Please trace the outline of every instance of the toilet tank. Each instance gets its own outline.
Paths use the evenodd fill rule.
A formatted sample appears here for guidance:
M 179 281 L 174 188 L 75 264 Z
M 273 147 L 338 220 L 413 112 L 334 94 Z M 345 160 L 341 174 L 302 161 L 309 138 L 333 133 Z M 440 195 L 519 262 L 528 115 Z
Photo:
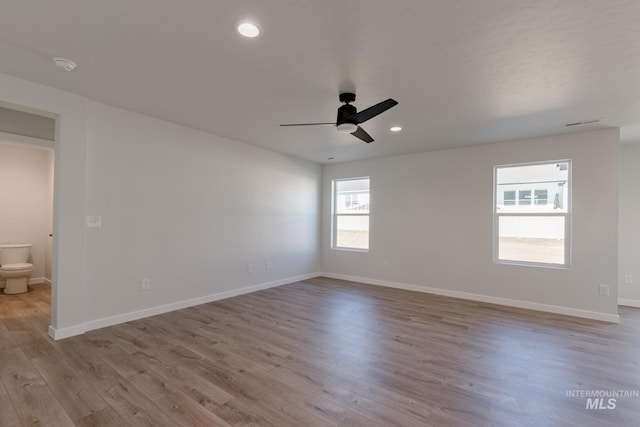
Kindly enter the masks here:
M 7 244 L 3 245 L 0 245 L 0 265 L 11 264 L 23 263 L 27 263 L 29 258 L 30 252 L 32 245 L 30 244 Z

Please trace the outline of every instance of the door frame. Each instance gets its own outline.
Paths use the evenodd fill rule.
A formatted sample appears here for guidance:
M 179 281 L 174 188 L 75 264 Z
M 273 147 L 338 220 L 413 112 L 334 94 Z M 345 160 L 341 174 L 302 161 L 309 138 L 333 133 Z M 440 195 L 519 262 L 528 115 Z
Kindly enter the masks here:
M 0 106 L 56 119 L 56 135 L 54 145 L 54 191 L 53 214 L 52 271 L 51 320 L 48 332 L 52 338 L 59 339 L 83 333 L 87 315 L 90 311 L 89 295 L 85 281 L 85 227 L 87 124 L 87 98 L 6 75 L 0 73 Z

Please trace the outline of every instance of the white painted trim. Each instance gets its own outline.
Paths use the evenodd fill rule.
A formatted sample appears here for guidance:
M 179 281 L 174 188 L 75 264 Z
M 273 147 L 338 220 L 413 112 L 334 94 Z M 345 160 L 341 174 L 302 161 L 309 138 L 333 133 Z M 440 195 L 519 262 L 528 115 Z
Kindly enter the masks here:
M 51 282 L 46 278 L 44 277 L 40 277 L 38 278 L 30 278 L 28 281 L 28 285 L 47 283 L 51 286 Z M 3 279 L 0 285 L 0 289 L 4 288 L 5 286 L 5 282 Z
M 258 291 L 301 281 L 320 276 L 321 274 L 316 272 L 284 279 L 227 291 L 217 293 L 205 296 L 149 308 L 141 310 L 89 321 L 82 324 L 64 328 L 57 329 L 49 326 L 49 336 L 56 340 L 82 334 L 86 332 L 147 317 L 182 309 L 211 302 Z
M 49 279 L 45 277 L 43 279 L 43 283 L 45 283 L 49 285 L 50 286 L 52 285 L 52 281 Z
M 450 297 L 514 307 L 558 314 L 591 319 L 596 320 L 613 323 L 620 323 L 619 315 L 616 315 L 551 305 L 519 300 L 484 295 L 465 292 L 423 286 L 372 279 L 353 276 L 329 273 L 326 272 L 321 274 L 325 277 L 350 281 L 373 285 L 419 292 Z
M 30 148 L 34 148 L 34 146 L 39 148 L 43 148 L 53 152 L 55 141 L 32 137 L 9 133 L 4 132 L 0 132 L 0 140 L 4 143 L 9 145 L 26 146 Z
M 633 307 L 640 308 L 640 300 L 628 299 L 623 298 L 619 298 L 618 301 L 618 305 L 630 307 Z
M 83 334 L 85 331 L 84 326 L 82 323 L 81 325 L 77 325 L 69 327 L 56 329 L 51 324 L 48 329 L 48 335 L 55 340 L 58 340 L 74 336 Z

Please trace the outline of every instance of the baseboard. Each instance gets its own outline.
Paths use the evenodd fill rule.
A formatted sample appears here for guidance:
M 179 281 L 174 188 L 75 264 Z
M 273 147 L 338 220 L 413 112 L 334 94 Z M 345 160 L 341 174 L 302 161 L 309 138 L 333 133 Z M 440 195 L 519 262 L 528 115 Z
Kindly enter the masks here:
M 43 277 L 38 277 L 40 278 L 30 278 L 28 281 L 28 285 L 32 285 L 39 284 L 47 283 L 47 281 L 50 285 L 51 283 L 47 278 Z M 3 289 L 5 286 L 5 281 L 3 280 L 0 284 L 0 289 Z
M 620 323 L 619 315 L 610 314 L 544 304 L 519 300 L 477 294 L 465 292 L 400 283 L 338 274 L 326 273 L 321 274 L 326 277 L 392 288 L 400 289 L 476 301 L 545 312 L 553 313 L 596 320 L 613 323 Z
M 640 308 L 640 300 L 628 299 L 623 298 L 619 298 L 618 301 L 618 305 L 630 307 L 633 307 Z
M 218 293 L 168 304 L 116 315 L 89 321 L 81 325 L 76 325 L 69 327 L 57 329 L 51 326 L 49 328 L 49 335 L 55 340 L 66 338 L 94 330 L 123 323 L 190 307 L 237 296 L 301 281 L 320 276 L 322 273 L 312 273 L 279 280 Z
M 45 277 L 43 278 L 44 282 L 44 283 L 48 284 L 50 286 L 52 285 L 52 281 L 49 279 Z
M 83 334 L 85 331 L 84 326 L 82 323 L 81 325 L 71 326 L 72 327 L 61 328 L 57 329 L 50 325 L 48 329 L 48 335 L 55 340 L 58 340 L 74 336 Z

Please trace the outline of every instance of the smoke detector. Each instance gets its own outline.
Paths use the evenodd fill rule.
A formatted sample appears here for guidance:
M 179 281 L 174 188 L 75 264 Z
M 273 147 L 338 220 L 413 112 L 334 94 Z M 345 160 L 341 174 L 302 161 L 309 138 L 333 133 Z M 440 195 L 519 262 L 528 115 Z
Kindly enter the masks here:
M 63 69 L 67 71 L 71 71 L 77 67 L 76 63 L 68 59 L 60 57 L 54 57 L 53 60 L 56 66 Z

